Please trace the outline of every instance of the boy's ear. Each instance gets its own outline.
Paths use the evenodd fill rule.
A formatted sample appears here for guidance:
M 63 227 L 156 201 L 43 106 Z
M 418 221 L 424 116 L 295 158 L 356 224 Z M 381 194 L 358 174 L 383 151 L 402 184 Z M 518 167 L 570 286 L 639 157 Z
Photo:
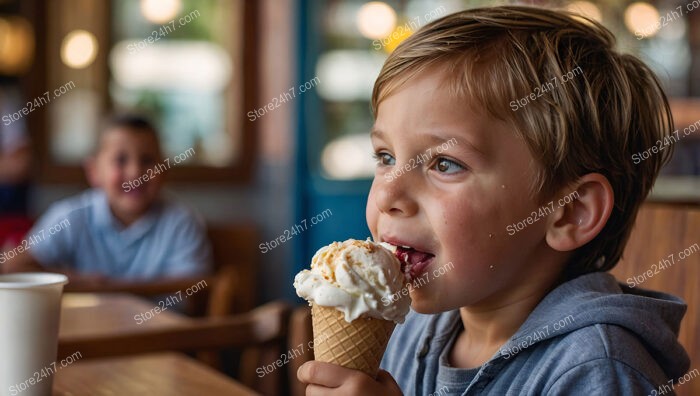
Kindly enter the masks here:
M 97 174 L 97 163 L 98 159 L 97 159 L 96 155 L 92 155 L 84 160 L 83 165 L 84 171 L 89 185 L 94 188 L 100 187 L 99 178 Z
M 567 196 L 571 198 L 564 201 L 560 201 L 561 205 L 548 220 L 546 239 L 548 245 L 556 251 L 572 251 L 586 244 L 596 237 L 602 230 L 610 217 L 614 204 L 614 193 L 612 187 L 606 177 L 598 173 L 590 173 L 581 177 L 574 183 L 570 185 L 561 197 Z M 555 203 L 560 199 L 555 197 Z

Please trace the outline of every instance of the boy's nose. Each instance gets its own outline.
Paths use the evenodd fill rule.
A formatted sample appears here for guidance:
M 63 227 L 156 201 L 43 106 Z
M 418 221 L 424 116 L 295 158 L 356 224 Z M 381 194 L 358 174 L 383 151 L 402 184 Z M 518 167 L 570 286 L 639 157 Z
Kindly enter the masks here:
M 375 188 L 376 190 L 374 195 L 376 204 L 379 210 L 383 213 L 395 216 L 401 216 L 408 217 L 413 215 L 418 211 L 418 206 L 411 194 L 411 186 L 407 177 L 398 177 L 391 179 L 384 178 L 379 181 L 375 181 Z
M 146 173 L 147 169 L 139 164 L 137 161 L 130 161 L 125 168 L 126 173 L 128 178 L 137 178 L 141 176 Z

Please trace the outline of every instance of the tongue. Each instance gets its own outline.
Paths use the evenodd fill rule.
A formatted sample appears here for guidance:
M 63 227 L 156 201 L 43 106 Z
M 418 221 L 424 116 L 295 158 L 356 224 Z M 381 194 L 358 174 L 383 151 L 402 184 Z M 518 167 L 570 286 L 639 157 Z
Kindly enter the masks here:
M 402 270 L 406 276 L 410 280 L 415 277 L 416 274 L 412 270 L 414 266 L 429 259 L 433 256 L 432 254 L 415 250 L 411 248 L 397 247 L 395 254 L 398 257 L 402 264 Z

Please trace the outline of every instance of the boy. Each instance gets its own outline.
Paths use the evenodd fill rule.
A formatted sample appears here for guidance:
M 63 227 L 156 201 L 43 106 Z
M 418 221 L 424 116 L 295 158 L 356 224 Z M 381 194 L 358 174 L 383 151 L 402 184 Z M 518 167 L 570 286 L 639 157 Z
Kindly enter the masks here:
M 195 276 L 208 272 L 211 259 L 210 249 L 203 226 L 192 211 L 182 205 L 159 196 L 164 176 L 155 171 L 163 160 L 156 130 L 145 118 L 126 115 L 113 118 L 100 135 L 96 154 L 86 162 L 86 174 L 93 189 L 54 204 L 41 218 L 27 236 L 31 244 L 25 253 L 6 261 L 10 271 L 57 270 L 68 274 L 72 286 L 97 286 L 108 281 L 138 281 Z
M 607 273 L 619 260 L 639 207 L 670 154 L 667 150 L 635 166 L 630 158 L 673 131 L 669 105 L 653 73 L 634 57 L 613 52 L 613 35 L 599 24 L 549 10 L 512 6 L 463 11 L 436 21 L 409 38 L 389 56 L 375 84 L 372 103 L 376 118 L 371 138 L 379 162 L 367 203 L 367 220 L 374 239 L 396 245 L 422 283 L 410 286 L 413 310 L 403 324 L 396 327 L 381 366 L 385 369 L 376 380 L 356 371 L 320 362 L 307 362 L 297 374 L 308 385 L 306 394 L 411 395 L 645 395 L 685 373 L 689 366 L 687 354 L 677 341 L 678 326 L 686 308 L 682 301 L 669 295 L 624 287 Z M 427 152 L 431 153 L 430 160 L 390 181 L 382 176 Z M 458 143 L 444 150 L 443 143 L 455 138 Z

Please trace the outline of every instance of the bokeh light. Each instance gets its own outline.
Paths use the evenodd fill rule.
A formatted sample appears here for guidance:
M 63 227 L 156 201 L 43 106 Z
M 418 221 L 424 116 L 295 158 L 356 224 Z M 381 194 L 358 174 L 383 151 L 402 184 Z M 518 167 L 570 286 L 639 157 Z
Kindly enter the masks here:
M 358 29 L 362 35 L 370 39 L 379 39 L 387 36 L 393 31 L 396 24 L 397 17 L 395 12 L 392 7 L 382 2 L 370 2 L 363 5 L 358 11 L 356 20 Z
M 181 0 L 141 0 L 140 7 L 142 15 L 150 22 L 158 24 L 163 24 L 170 21 L 176 17 L 182 8 Z
M 0 73 L 11 75 L 18 75 L 24 73 L 29 67 L 33 59 L 34 51 L 34 33 L 30 23 L 25 18 L 14 17 L 0 17 Z
M 575 1 L 569 4 L 566 8 L 569 11 L 583 16 L 589 18 L 598 22 L 602 22 L 602 14 L 598 6 L 591 2 L 583 0 L 584 1 Z
M 61 58 L 64 64 L 75 69 L 82 69 L 92 64 L 96 57 L 98 49 L 98 43 L 96 37 L 91 33 L 87 31 L 78 29 L 71 32 L 64 37 L 61 47 Z
M 660 28 L 660 16 L 658 10 L 651 4 L 644 2 L 636 2 L 629 5 L 625 11 L 624 16 L 624 21 L 627 29 L 639 38 L 644 37 L 651 37 L 657 34 Z

